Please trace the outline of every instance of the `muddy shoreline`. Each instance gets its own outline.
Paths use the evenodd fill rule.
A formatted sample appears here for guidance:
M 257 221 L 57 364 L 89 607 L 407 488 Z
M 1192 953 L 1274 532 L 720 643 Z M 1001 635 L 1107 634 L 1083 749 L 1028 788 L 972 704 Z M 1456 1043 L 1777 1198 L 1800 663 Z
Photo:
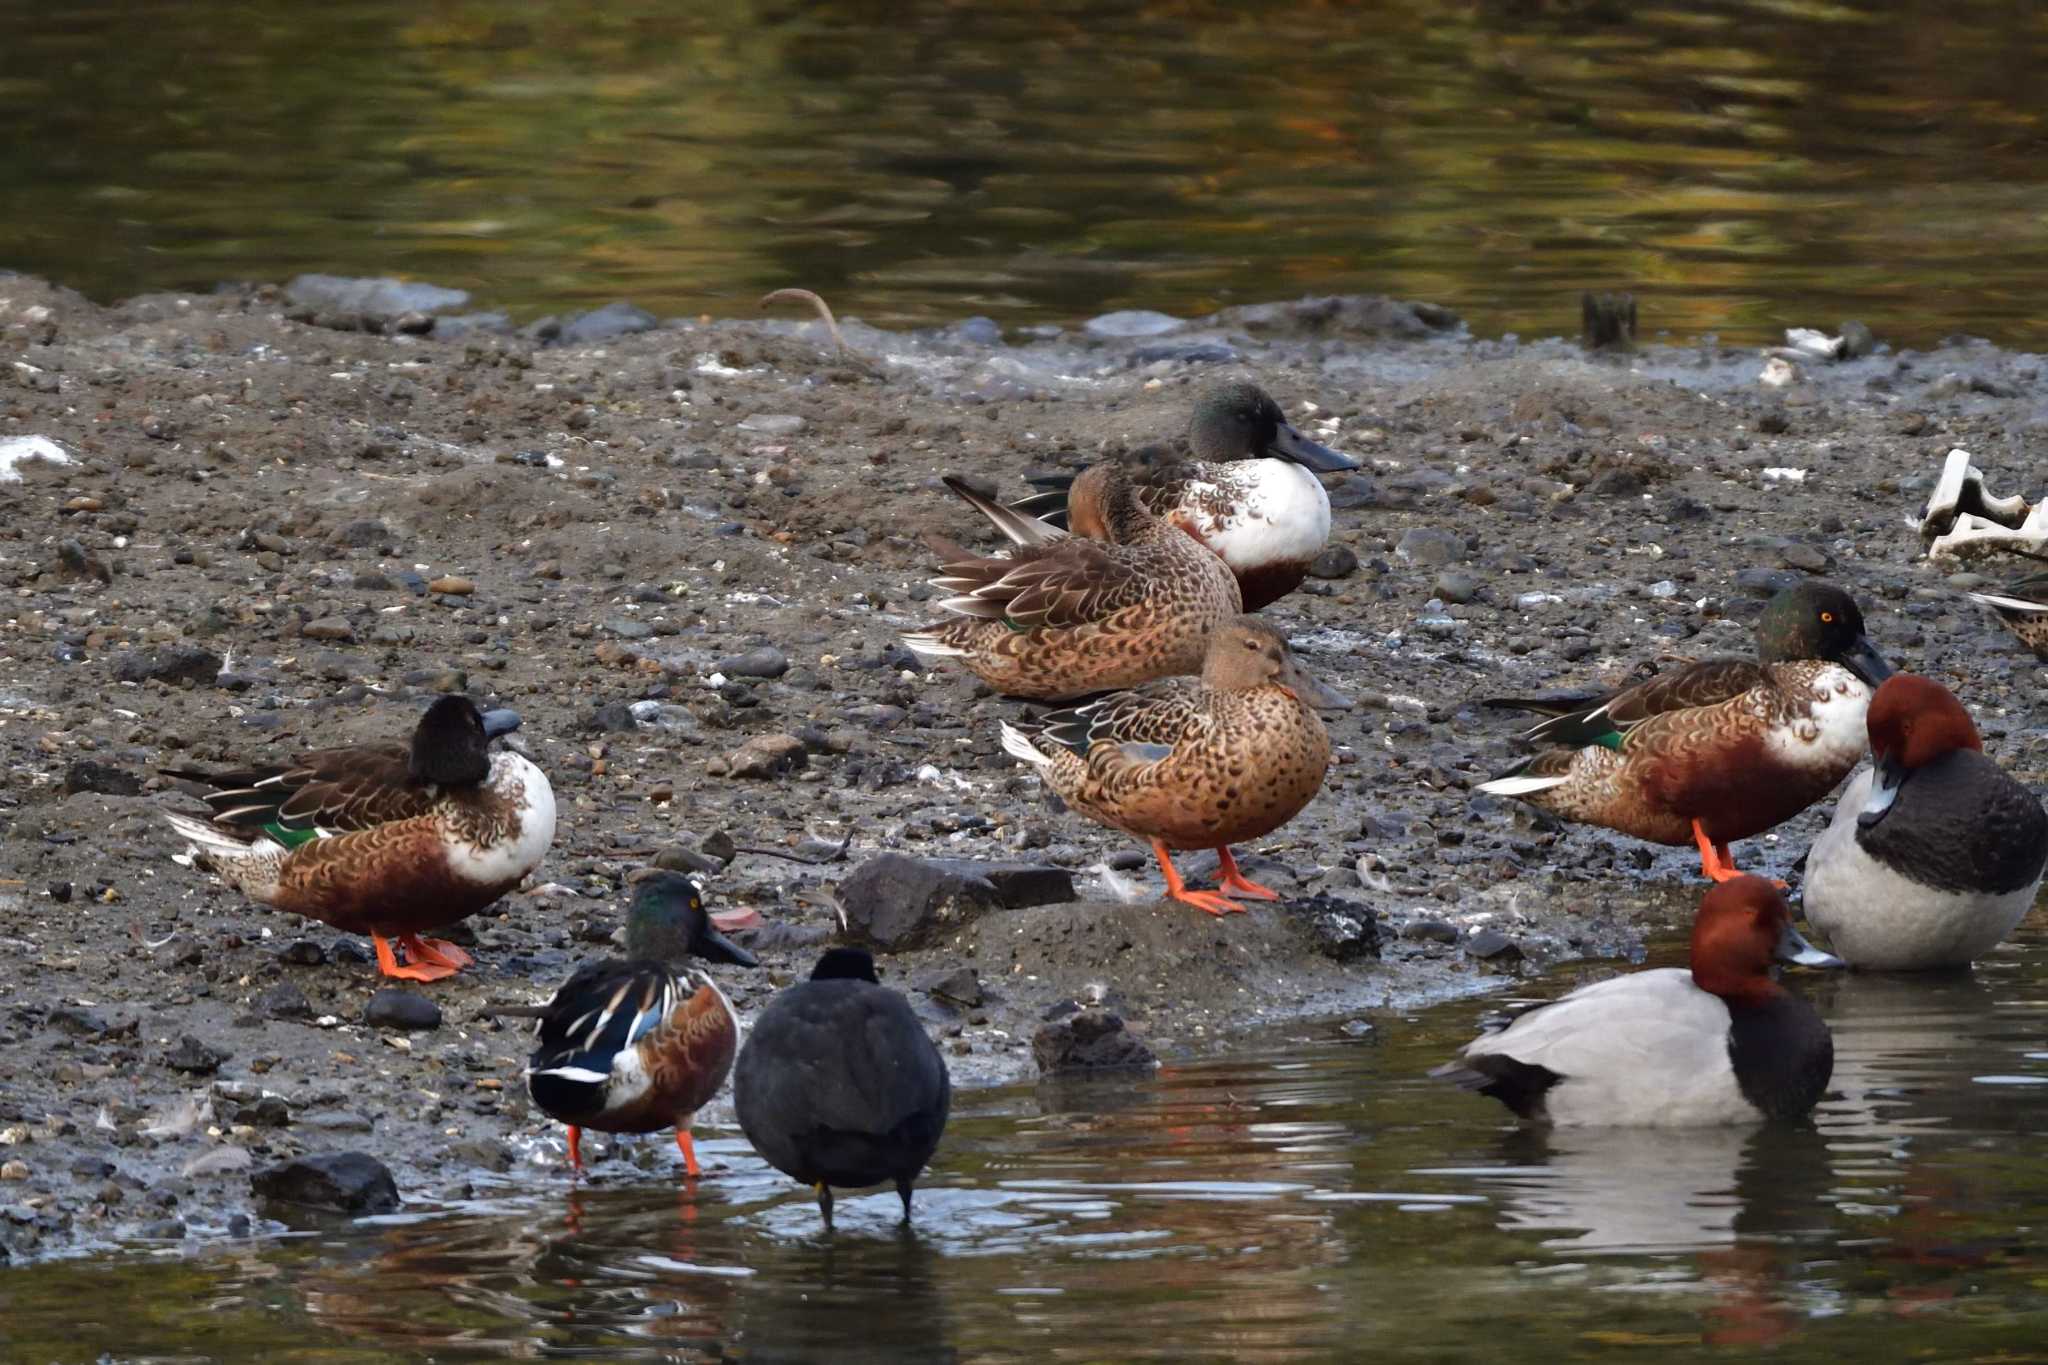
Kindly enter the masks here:
M 248 1174 L 295 1154 L 355 1147 L 388 1162 L 409 1199 L 458 1193 L 483 1173 L 560 1181 L 560 1130 L 528 1110 L 518 1078 L 527 1036 L 479 1017 L 485 1004 L 544 996 L 581 958 L 608 950 L 630 870 L 655 861 L 698 870 L 713 908 L 757 908 L 763 971 L 723 973 L 743 1014 L 804 970 L 837 925 L 833 888 L 873 854 L 1048 862 L 1074 871 L 1078 901 L 987 913 L 884 965 L 934 1026 L 963 1085 L 1031 1075 L 1030 1036 L 1048 1015 L 1101 999 L 1168 1059 L 1292 1018 L 1398 1023 L 1401 1011 L 1563 960 L 1626 958 L 1697 903 L 1693 857 L 1555 823 L 1470 789 L 1511 761 L 1513 722 L 1470 704 L 1483 694 L 1617 681 L 1658 655 L 1742 651 L 1761 600 L 1789 575 L 1823 574 L 1852 588 L 1892 662 L 1942 676 L 1977 711 L 1988 745 L 2029 781 L 2048 763 L 2029 703 L 2039 666 L 1955 590 L 1971 578 L 1925 561 L 1909 527 L 1947 450 L 1968 447 L 2001 491 L 2027 491 L 2044 435 L 2036 358 L 1970 342 L 1807 367 L 1787 386 L 1762 385 L 1758 352 L 1688 344 L 1591 359 L 1567 342 L 1473 337 L 1440 309 L 1368 299 L 1259 306 L 1191 323 L 1117 314 L 1081 329 L 1007 334 L 984 318 L 914 334 L 845 325 L 843 350 L 815 322 L 654 320 L 628 310 L 531 328 L 319 304 L 269 286 L 98 305 L 39 280 L 0 274 L 0 441 L 46 437 L 72 462 L 20 461 L 0 485 L 0 578 L 10 602 L 0 638 L 0 1056 L 0 1260 L 137 1241 L 163 1246 L 264 1227 Z M 1059 811 L 995 741 L 1009 704 L 962 675 L 918 672 L 895 636 L 928 618 L 926 531 L 986 544 L 975 516 L 936 483 L 958 472 L 1019 496 L 1025 472 L 1070 467 L 1174 436 L 1201 384 L 1251 375 L 1312 434 L 1368 466 L 1330 483 L 1337 508 L 1327 575 L 1269 609 L 1320 675 L 1365 703 L 1332 723 L 1338 753 L 1323 797 L 1245 860 L 1248 873 L 1300 901 L 1331 895 L 1379 918 L 1380 955 L 1334 956 L 1296 904 L 1218 922 L 1152 901 L 1158 882 L 1130 842 Z M 471 924 L 477 968 L 429 988 L 440 1026 L 412 1032 L 362 1022 L 377 981 L 364 942 L 251 905 L 185 866 L 158 810 L 191 807 L 155 770 L 403 734 L 427 695 L 454 686 L 522 712 L 521 746 L 553 779 L 562 823 L 540 876 Z M 1737 855 L 1785 876 L 1822 820 L 1813 812 Z M 596 1178 L 666 1172 L 672 1148 L 629 1140 Z M 768 776 L 738 776 L 733 754 L 763 736 L 792 737 Z M 960 968 L 973 967 L 983 999 L 957 1000 Z

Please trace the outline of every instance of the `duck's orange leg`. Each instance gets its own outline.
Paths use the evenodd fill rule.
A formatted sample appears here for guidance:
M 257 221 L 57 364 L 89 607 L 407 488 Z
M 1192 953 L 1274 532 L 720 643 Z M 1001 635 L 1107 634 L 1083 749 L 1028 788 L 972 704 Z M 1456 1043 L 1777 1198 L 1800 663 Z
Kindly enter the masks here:
M 384 976 L 402 980 L 433 981 L 454 975 L 458 968 L 435 956 L 421 953 L 413 946 L 419 941 L 410 935 L 400 936 L 399 943 L 406 948 L 410 962 L 403 964 L 399 963 L 390 943 L 383 936 L 371 933 L 379 969 Z
M 473 964 L 474 958 L 464 950 L 450 941 L 424 938 L 417 935 L 401 935 L 399 941 L 413 961 L 431 965 L 446 966 L 451 973 Z
M 1693 819 L 1692 826 L 1694 837 L 1701 856 L 1703 875 L 1716 882 L 1728 881 L 1743 874 L 1732 864 L 1732 856 L 1726 844 L 1711 840 L 1698 819 Z
M 1216 916 L 1228 913 L 1245 913 L 1245 908 L 1220 893 L 1189 890 L 1171 860 L 1169 852 L 1163 842 L 1153 839 L 1152 848 L 1164 874 L 1168 898 L 1185 902 Z
M 1247 879 L 1239 869 L 1228 846 L 1219 846 L 1216 851 L 1219 857 L 1219 891 L 1268 900 L 1280 900 L 1281 896 L 1277 892 Z
M 693 1178 L 701 1176 L 701 1169 L 694 1148 L 694 1142 L 690 1131 L 685 1127 L 676 1129 L 676 1143 L 684 1159 L 687 1175 Z
M 567 1147 L 572 1169 L 579 1174 L 583 1171 L 583 1164 L 580 1152 L 580 1143 L 581 1131 L 579 1126 L 569 1124 L 568 1129 Z

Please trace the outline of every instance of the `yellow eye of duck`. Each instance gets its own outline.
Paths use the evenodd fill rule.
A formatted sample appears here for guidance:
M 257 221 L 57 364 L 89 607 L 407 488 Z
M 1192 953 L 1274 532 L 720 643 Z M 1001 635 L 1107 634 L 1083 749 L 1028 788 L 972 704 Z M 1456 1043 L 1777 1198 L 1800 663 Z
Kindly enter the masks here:
M 1835 620 L 1835 615 L 1831 612 L 1823 610 L 1820 614 L 1820 619 L 1823 624 L 1832 624 Z

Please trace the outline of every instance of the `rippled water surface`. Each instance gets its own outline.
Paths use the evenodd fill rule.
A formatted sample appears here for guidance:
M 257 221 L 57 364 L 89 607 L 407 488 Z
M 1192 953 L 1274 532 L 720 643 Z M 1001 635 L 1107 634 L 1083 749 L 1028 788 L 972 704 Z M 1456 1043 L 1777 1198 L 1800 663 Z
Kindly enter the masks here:
M 843 1200 L 838 1234 L 823 1236 L 809 1195 L 765 1170 L 734 1135 L 703 1143 L 716 1169 L 691 1193 L 638 1174 L 574 1188 L 556 1167 L 520 1172 L 490 1201 L 315 1235 L 255 1240 L 188 1258 L 142 1254 L 0 1272 L 0 1312 L 10 1360 L 249 1358 L 359 1362 L 424 1351 L 441 1360 L 509 1356 L 775 1360 L 1173 1360 L 1726 1358 L 1769 1345 L 1774 1360 L 2048 1360 L 2048 939 L 2039 914 L 2022 940 L 1972 975 L 1939 980 L 1802 975 L 1836 1032 L 1836 1082 L 1813 1131 L 1527 1134 L 1505 1124 L 1497 1107 L 1419 1077 L 1503 1001 L 1465 1002 L 1377 1020 L 1368 1035 L 1304 1028 L 1227 1060 L 1172 1067 L 1153 1079 L 963 1093 L 912 1233 L 897 1230 L 893 1192 Z M 1569 988 L 1568 971 L 1522 990 L 1532 1000 Z
M 1746 340 L 1859 315 L 1892 341 L 1923 343 L 1958 330 L 2037 345 L 2048 276 L 2048 162 L 2043 133 L 2048 7 L 2008 0 L 1650 0 L 1391 0 L 1381 4 L 1008 0 L 682 5 L 665 0 L 343 0 L 317 5 L 0 0 L 0 261 L 108 296 L 313 270 L 399 272 L 465 287 L 524 316 L 627 297 L 665 311 L 749 312 L 762 290 L 804 284 L 877 324 L 949 321 L 971 314 L 1064 323 L 1115 307 L 1148 306 L 1183 314 L 1309 292 L 1380 291 L 1453 305 L 1483 331 L 1569 332 L 1582 287 L 1629 286 L 1645 301 L 1645 328 Z

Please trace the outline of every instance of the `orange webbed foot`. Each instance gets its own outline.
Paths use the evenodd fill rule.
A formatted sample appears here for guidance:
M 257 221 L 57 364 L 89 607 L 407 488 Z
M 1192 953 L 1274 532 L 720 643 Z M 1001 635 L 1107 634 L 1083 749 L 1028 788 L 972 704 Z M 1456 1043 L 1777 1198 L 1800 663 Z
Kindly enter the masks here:
M 1169 898 L 1194 906 L 1216 916 L 1232 913 L 1247 913 L 1245 907 L 1231 900 L 1221 892 L 1203 891 L 1184 888 L 1177 892 L 1169 892 Z
M 1744 874 L 1732 864 L 1732 856 L 1726 844 L 1713 841 L 1696 818 L 1692 823 L 1693 834 L 1701 856 L 1703 875 L 1716 882 L 1728 881 Z
M 436 957 L 417 953 L 411 944 L 417 941 L 408 936 L 401 938 L 400 943 L 407 948 L 408 955 L 412 960 L 402 965 L 398 960 L 390 943 L 380 935 L 371 934 L 380 972 L 386 977 L 402 980 L 427 982 L 443 979 L 456 973 L 458 967 Z
M 1216 850 L 1219 857 L 1219 891 L 1265 900 L 1281 900 L 1280 894 L 1245 877 L 1237 865 L 1228 847 L 1221 847 Z
M 402 936 L 399 941 L 413 961 L 433 965 L 444 965 L 455 971 L 473 964 L 474 958 L 463 949 L 450 941 L 412 936 Z

